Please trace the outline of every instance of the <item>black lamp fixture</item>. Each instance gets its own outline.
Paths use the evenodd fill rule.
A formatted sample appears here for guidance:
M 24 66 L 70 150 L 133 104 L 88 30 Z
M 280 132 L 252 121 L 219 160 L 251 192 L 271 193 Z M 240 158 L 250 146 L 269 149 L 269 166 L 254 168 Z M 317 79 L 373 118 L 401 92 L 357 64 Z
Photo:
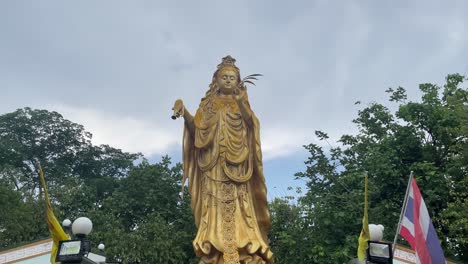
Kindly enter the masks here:
M 384 264 L 392 264 L 393 260 L 392 243 L 383 242 L 377 241 L 368 241 L 367 256 L 367 263 Z
M 84 257 L 86 257 L 89 253 L 91 248 L 90 241 L 86 240 L 86 236 L 91 232 L 92 228 L 92 223 L 90 219 L 86 217 L 78 217 L 73 223 L 71 228 L 73 233 L 78 239 L 76 240 L 68 240 L 60 241 L 58 246 L 58 250 L 55 262 L 62 262 L 63 264 L 72 263 L 82 263 Z M 66 218 L 62 223 L 65 228 L 70 227 L 71 221 Z

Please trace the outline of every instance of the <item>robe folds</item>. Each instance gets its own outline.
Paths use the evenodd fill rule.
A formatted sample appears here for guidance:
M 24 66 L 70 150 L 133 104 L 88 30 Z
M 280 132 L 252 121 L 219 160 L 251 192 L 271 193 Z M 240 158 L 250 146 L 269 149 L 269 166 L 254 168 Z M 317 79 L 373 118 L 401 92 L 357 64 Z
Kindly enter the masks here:
M 189 183 L 188 187 L 191 198 L 191 206 L 198 231 L 193 243 L 195 253 L 201 257 L 201 263 L 273 263 L 273 255 L 268 244 L 267 233 L 271 227 L 267 201 L 265 181 L 263 173 L 262 157 L 260 141 L 259 122 L 247 103 L 246 107 L 252 117 L 245 121 L 242 116 L 237 103 L 232 97 L 210 96 L 202 101 L 194 117 L 194 131 L 190 131 L 185 124 L 183 143 L 183 172 Z

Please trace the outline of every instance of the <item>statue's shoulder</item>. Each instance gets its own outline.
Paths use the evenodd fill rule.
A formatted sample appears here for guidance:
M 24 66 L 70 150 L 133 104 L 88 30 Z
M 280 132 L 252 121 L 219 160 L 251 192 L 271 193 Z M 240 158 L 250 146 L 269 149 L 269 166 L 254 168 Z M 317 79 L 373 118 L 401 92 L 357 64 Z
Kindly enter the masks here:
M 202 109 L 212 104 L 212 100 L 211 96 L 207 97 L 202 98 L 202 99 L 199 105 L 199 109 L 198 110 Z
M 212 108 L 212 101 L 211 97 L 204 97 L 201 101 L 197 110 L 195 116 L 197 120 L 201 120 L 203 115 L 203 114 L 207 112 L 207 110 Z

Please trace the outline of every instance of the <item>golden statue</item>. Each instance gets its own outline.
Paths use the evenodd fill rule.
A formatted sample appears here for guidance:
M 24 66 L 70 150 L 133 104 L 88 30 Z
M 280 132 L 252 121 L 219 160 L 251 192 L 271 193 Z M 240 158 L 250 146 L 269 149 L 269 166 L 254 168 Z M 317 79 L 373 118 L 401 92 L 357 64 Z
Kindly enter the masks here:
M 201 258 L 200 263 L 220 264 L 257 263 L 273 263 L 273 255 L 268 244 L 267 234 L 271 226 L 263 170 L 258 119 L 250 108 L 245 83 L 251 83 L 259 74 L 249 75 L 241 81 L 239 68 L 235 66 L 235 59 L 229 56 L 223 58 L 213 76 L 212 81 L 194 117 L 189 113 L 180 99 L 175 102 L 173 120 L 182 115 L 185 121 L 183 140 L 183 186 L 187 178 L 189 182 L 188 188 L 191 199 L 191 206 L 198 231 L 193 243 L 195 254 Z

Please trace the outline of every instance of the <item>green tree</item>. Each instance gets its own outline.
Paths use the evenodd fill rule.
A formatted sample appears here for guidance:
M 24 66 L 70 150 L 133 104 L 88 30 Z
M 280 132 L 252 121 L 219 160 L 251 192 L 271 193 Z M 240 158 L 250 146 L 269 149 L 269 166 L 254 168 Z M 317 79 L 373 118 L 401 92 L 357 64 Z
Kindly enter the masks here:
M 107 253 L 112 258 L 119 259 L 126 263 L 188 263 L 196 261 L 190 241 L 195 237 L 194 223 L 187 199 L 182 203 L 179 197 L 181 173 L 181 164 L 171 167 L 170 159 L 166 155 L 160 163 L 150 164 L 145 160 L 130 171 L 128 177 L 122 178 L 119 183 L 119 187 L 115 191 L 112 196 L 107 198 L 100 209 L 92 213 L 93 220 L 99 228 L 90 237 L 97 243 L 104 240 L 108 249 Z
M 98 199 L 103 199 L 113 183 L 109 183 L 109 178 L 116 178 L 124 176 L 132 166 L 134 161 L 139 158 L 141 154 L 130 154 L 106 145 L 94 146 L 91 142 L 92 134 L 84 130 L 83 126 L 65 119 L 58 113 L 45 110 L 36 110 L 29 108 L 25 108 L 0 116 L 0 175 L 11 183 L 25 196 L 36 197 L 39 184 L 34 165 L 37 159 L 44 168 L 47 178 L 47 182 L 51 193 L 55 194 L 55 189 L 62 189 L 71 185 L 95 183 L 90 185 L 108 184 L 97 190 Z
M 94 246 L 103 241 L 107 246 L 107 252 L 110 257 L 120 259 L 125 263 L 188 263 L 196 261 L 190 241 L 195 237 L 195 229 L 189 204 L 188 194 L 183 202 L 179 198 L 181 171 L 181 164 L 172 166 L 169 157 L 164 157 L 160 163 L 151 164 L 139 154 L 126 153 L 106 145 L 96 146 L 91 143 L 91 133 L 84 130 L 83 126 L 65 119 L 57 112 L 25 108 L 0 116 L 0 198 L 5 202 L 0 204 L 0 248 L 47 237 L 49 235 L 45 219 L 45 206 L 34 165 L 38 160 L 44 169 L 49 192 L 59 219 L 87 216 L 94 222 L 94 231 L 89 235 Z
M 36 110 L 29 108 L 23 108 L 0 116 L 0 183 L 9 190 L 5 195 L 14 196 L 9 199 L 3 200 L 2 204 L 7 208 L 29 208 L 21 211 L 22 219 L 34 219 L 34 223 L 25 228 L 23 234 L 15 234 L 14 229 L 9 228 L 4 231 L 3 235 L 17 238 L 10 243 L 19 242 L 28 242 L 32 240 L 43 238 L 47 227 L 44 215 L 43 199 L 39 183 L 39 179 L 34 166 L 36 161 L 40 161 L 45 171 L 46 179 L 52 202 L 61 201 L 53 207 L 58 211 L 59 219 L 83 213 L 101 207 L 104 199 L 112 194 L 117 185 L 119 179 L 127 175 L 133 164 L 142 155 L 129 153 L 104 145 L 96 146 L 91 143 L 91 133 L 84 130 L 83 126 L 65 119 L 58 113 L 45 110 Z M 6 212 L 2 210 L 0 214 L 6 221 L 5 225 L 14 226 L 17 219 L 5 216 Z M 17 192 L 12 195 L 11 190 Z M 32 226 L 37 229 L 30 230 Z
M 324 257 L 309 263 L 344 263 L 355 257 L 363 210 L 363 175 L 366 170 L 369 174 L 369 222 L 382 224 L 386 227 L 384 239 L 392 241 L 395 233 L 410 170 L 414 171 L 433 222 L 443 246 L 446 255 L 467 261 L 467 192 L 467 126 L 468 110 L 467 89 L 461 87 L 464 77 L 457 74 L 447 76 L 446 84 L 442 87 L 432 84 L 420 84 L 421 102 L 406 102 L 406 91 L 402 88 L 386 90 L 390 95 L 390 101 L 400 104 L 398 110 L 395 114 L 382 104 L 373 103 L 358 112 L 358 117 L 354 121 L 360 132 L 355 135 L 343 135 L 335 148 L 330 146 L 327 133 L 317 131 L 316 135 L 322 143 L 305 146 L 311 155 L 306 162 L 306 171 L 296 174 L 296 176 L 307 180 L 308 192 L 300 200 L 309 229 L 308 238 L 314 241 L 315 247 L 322 250 Z
M 274 254 L 275 263 L 312 263 L 318 252 L 314 252 L 314 243 L 309 238 L 307 222 L 305 221 L 303 208 L 299 204 L 295 203 L 292 197 L 286 197 L 282 198 L 276 198 L 268 204 L 269 206 L 271 217 L 272 228 L 269 234 L 270 245 Z
M 38 227 L 43 227 L 39 223 L 45 221 L 45 219 L 40 213 L 43 207 L 37 201 L 31 200 L 23 200 L 20 193 L 16 191 L 0 180 L 0 207 L 0 248 L 5 248 L 28 241 L 32 241 L 40 237 L 44 237 L 48 235 L 48 231 Z

